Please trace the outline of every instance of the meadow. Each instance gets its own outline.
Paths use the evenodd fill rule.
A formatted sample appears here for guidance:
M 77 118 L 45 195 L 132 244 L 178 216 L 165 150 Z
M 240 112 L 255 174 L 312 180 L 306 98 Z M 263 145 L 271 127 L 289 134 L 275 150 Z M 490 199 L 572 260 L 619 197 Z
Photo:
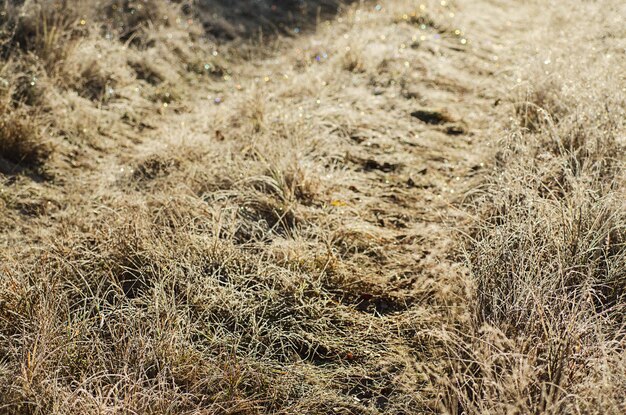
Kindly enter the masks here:
M 0 0 L 0 414 L 602 414 L 626 413 L 626 112 L 626 5 L 619 1 L 404 0 L 340 2 L 333 0 L 237 0 Z

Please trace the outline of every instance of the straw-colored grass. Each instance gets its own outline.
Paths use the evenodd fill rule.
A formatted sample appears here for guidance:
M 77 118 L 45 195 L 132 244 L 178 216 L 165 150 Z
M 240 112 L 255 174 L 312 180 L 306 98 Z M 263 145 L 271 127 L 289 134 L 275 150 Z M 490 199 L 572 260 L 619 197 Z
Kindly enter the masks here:
M 360 3 L 338 7 L 335 1 L 287 2 L 274 12 L 270 2 L 253 2 L 254 16 L 226 7 L 226 2 L 97 1 L 30 0 L 0 4 L 0 414 L 136 413 L 141 414 L 492 414 L 624 413 L 626 390 L 624 307 L 626 279 L 625 105 L 623 7 L 617 1 L 591 2 L 567 0 L 566 17 L 562 5 L 478 0 Z

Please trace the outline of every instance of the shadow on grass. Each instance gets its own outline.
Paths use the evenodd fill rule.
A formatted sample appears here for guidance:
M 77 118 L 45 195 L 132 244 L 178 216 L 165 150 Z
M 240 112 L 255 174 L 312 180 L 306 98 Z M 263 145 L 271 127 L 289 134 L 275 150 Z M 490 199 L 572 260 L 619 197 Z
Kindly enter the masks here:
M 337 14 L 348 4 L 355 0 L 211 0 L 198 0 L 195 11 L 202 22 L 207 33 L 219 39 L 228 40 L 239 38 L 249 38 L 264 35 L 294 35 L 302 31 L 314 29 L 320 22 Z

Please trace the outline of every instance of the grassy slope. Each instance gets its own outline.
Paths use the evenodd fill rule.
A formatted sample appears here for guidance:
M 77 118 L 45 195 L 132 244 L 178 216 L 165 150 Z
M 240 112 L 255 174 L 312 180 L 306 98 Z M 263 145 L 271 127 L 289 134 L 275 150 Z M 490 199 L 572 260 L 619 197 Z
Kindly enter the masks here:
M 47 49 L 47 42 L 31 42 L 22 53 L 13 45 L 0 65 L 2 130 L 0 200 L 2 236 L 0 300 L 0 408 L 7 413 L 418 413 L 431 412 L 510 413 L 621 412 L 623 391 L 624 197 L 624 123 L 623 35 L 616 2 L 574 8 L 569 19 L 534 3 L 511 16 L 512 5 L 464 1 L 445 6 L 397 1 L 377 10 L 371 6 L 353 7 L 312 34 L 272 41 L 259 51 L 253 42 L 217 44 L 202 38 L 192 10 L 186 17 L 172 8 L 130 13 L 116 1 L 103 38 L 101 24 L 79 14 L 66 18 L 67 50 Z M 586 33 L 573 32 L 578 15 L 595 19 Z M 564 52 L 573 39 L 586 46 L 573 55 Z M 527 29 L 528 21 L 544 23 L 551 30 Z
M 518 37 L 517 42 L 506 49 L 517 62 L 508 76 L 514 112 L 509 130 L 495 146 L 494 170 L 481 191 L 470 199 L 479 218 L 473 227 L 465 259 L 476 291 L 470 302 L 474 308 L 474 329 L 461 335 L 459 341 L 471 364 L 460 364 L 471 375 L 456 376 L 461 405 L 475 413 L 622 413 L 626 407 L 624 396 L 624 307 L 626 280 L 626 205 L 625 112 L 626 86 L 623 73 L 625 36 L 621 22 L 626 11 L 619 3 L 582 4 L 570 1 L 567 15 L 549 7 L 535 9 L 526 19 L 538 28 Z M 585 20 L 588 27 L 582 31 L 575 29 L 576 22 Z M 518 56 L 530 56 L 524 64 Z

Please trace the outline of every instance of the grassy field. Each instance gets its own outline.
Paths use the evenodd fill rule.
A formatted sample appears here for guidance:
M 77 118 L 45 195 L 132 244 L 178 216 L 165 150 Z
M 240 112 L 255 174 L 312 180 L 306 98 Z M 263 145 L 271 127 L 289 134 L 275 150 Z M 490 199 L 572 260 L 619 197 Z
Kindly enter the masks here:
M 626 157 L 626 6 L 619 1 L 409 0 L 341 3 L 333 0 L 296 1 L 120 0 L 28 0 L 0 2 L 0 414 L 622 414 L 626 412 Z

